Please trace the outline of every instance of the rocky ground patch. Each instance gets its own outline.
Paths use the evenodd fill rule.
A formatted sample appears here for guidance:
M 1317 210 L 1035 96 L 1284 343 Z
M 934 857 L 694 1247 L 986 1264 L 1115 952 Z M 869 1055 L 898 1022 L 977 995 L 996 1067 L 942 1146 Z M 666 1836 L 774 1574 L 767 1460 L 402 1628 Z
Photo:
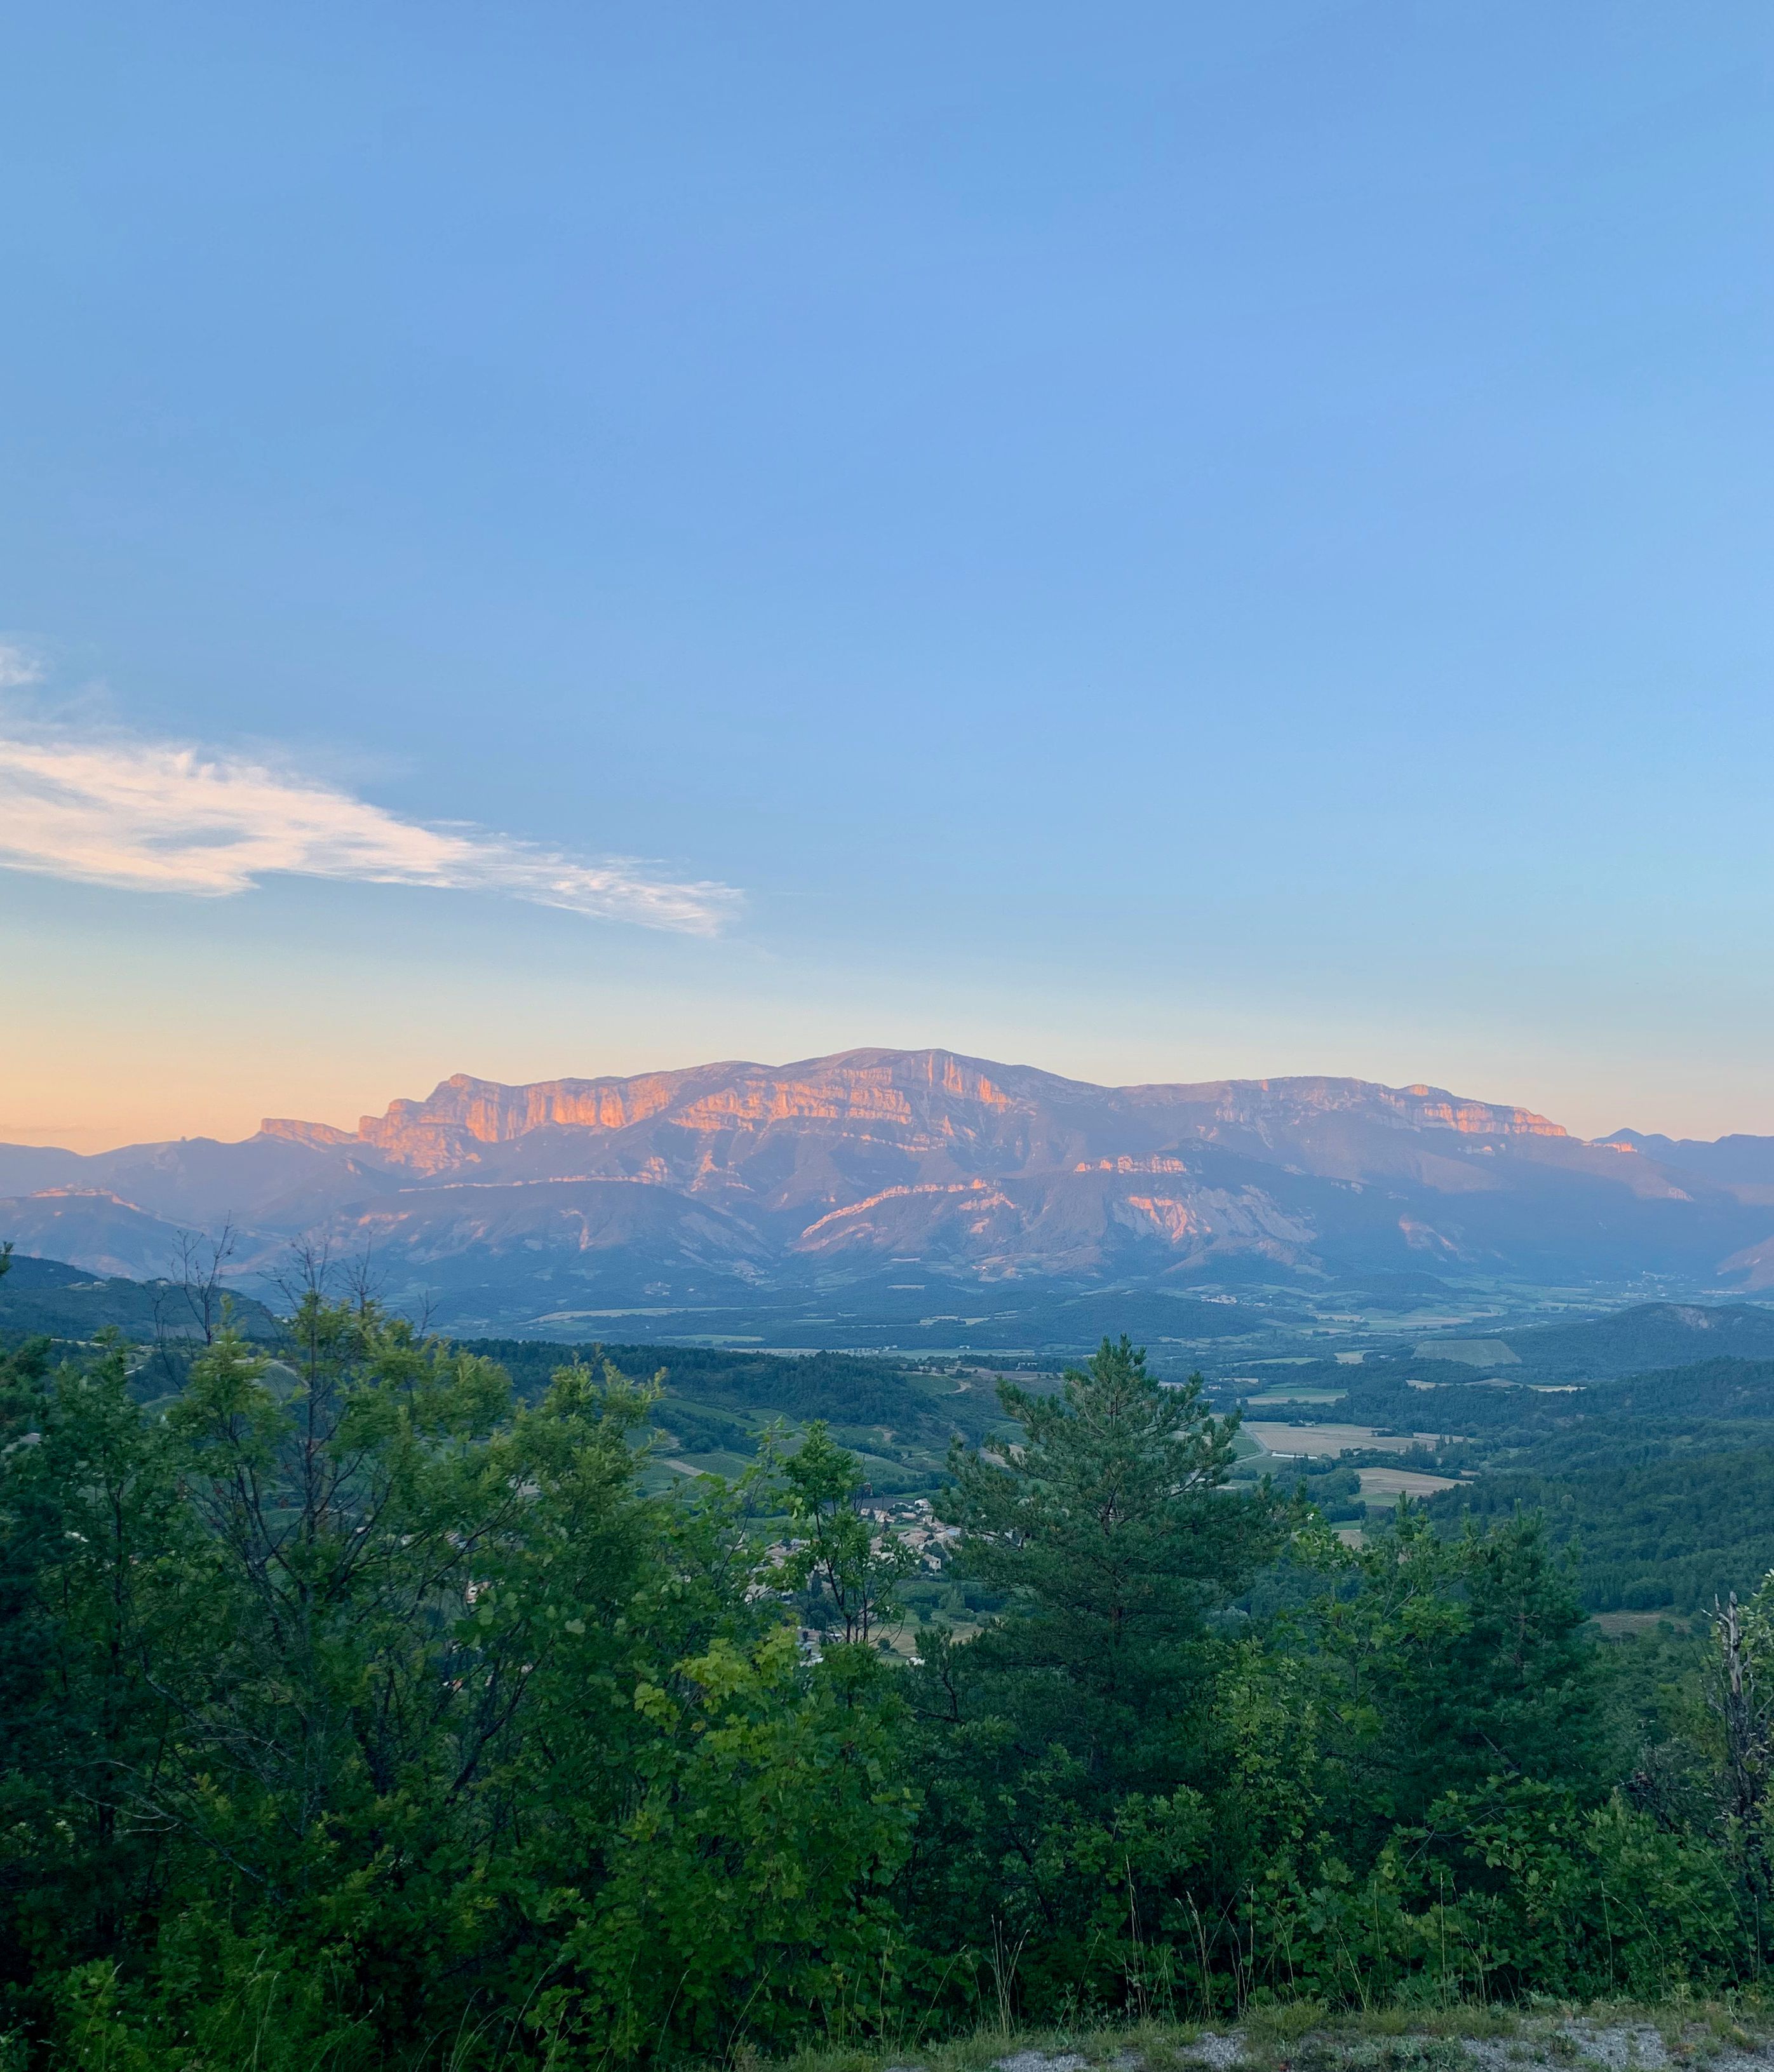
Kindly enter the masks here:
M 1338 2016 L 1311 2003 L 1254 2010 L 1246 2020 L 1217 2027 L 1155 2021 L 1129 2027 L 1010 2038 L 989 2033 L 915 2051 L 826 2050 L 803 2054 L 788 2072 L 1774 2072 L 1774 2009 L 1674 2001 L 1657 2008 L 1542 2007 L 1519 2009 L 1468 2007 L 1431 2011 L 1394 2009 Z

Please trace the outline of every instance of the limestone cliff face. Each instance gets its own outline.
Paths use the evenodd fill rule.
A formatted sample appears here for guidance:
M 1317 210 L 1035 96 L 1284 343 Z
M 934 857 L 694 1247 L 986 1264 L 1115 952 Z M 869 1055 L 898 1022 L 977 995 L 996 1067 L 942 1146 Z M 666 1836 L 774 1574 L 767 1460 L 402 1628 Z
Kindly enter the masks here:
M 1469 1136 L 1567 1137 L 1564 1128 L 1522 1108 L 1464 1100 L 1419 1083 L 1401 1089 L 1349 1079 L 1298 1077 L 1288 1079 L 1137 1087 L 1125 1090 L 1130 1100 L 1140 1104 L 1189 1110 L 1220 1125 L 1261 1130 L 1299 1128 L 1341 1116 L 1403 1130 L 1448 1130 Z
M 1415 1133 L 1569 1140 L 1562 1127 L 1523 1108 L 1466 1100 L 1421 1084 L 1398 1090 L 1357 1080 L 1308 1078 L 1107 1088 L 937 1051 L 863 1050 L 777 1068 L 738 1062 L 623 1079 L 562 1079 L 514 1087 L 456 1075 L 421 1100 L 400 1100 L 359 1123 L 357 1141 L 421 1173 L 486 1163 L 487 1150 L 548 1130 L 612 1140 L 650 1126 L 694 1141 L 683 1149 L 705 1173 L 764 1138 L 834 1139 L 906 1155 L 1037 1169 L 1076 1161 L 1079 1153 L 1149 1157 L 1160 1137 L 1272 1144 L 1300 1132 L 1339 1124 Z M 323 1126 L 273 1122 L 265 1130 L 314 1142 L 340 1141 Z
M 239 1145 L 195 1140 L 85 1157 L 20 1149 L 6 1193 L 23 1202 L 51 1184 L 109 1190 L 73 1211 L 41 1200 L 13 1219 L 68 1231 L 67 1257 L 121 1258 L 129 1246 L 175 1256 L 179 1231 L 234 1223 L 246 1260 L 281 1257 L 293 1237 L 410 1263 L 477 1260 L 593 1260 L 611 1289 L 640 1289 L 680 1271 L 820 1283 L 918 1258 L 990 1278 L 1189 1275 L 1238 1260 L 1318 1276 L 1428 1265 L 1550 1277 L 1648 1271 L 1731 1274 L 1773 1285 L 1774 1200 L 1650 1156 L 1629 1141 L 1590 1145 L 1534 1112 L 1418 1083 L 1395 1088 L 1349 1078 L 1301 1077 L 1108 1087 L 940 1050 L 862 1050 L 776 1067 L 738 1060 L 654 1074 L 507 1085 L 461 1075 L 349 1130 L 280 1118 Z
M 909 1054 L 861 1052 L 780 1068 L 736 1063 L 625 1079 L 562 1079 L 515 1087 L 455 1075 L 422 1101 L 396 1100 L 383 1116 L 362 1119 L 358 1137 L 395 1158 L 432 1170 L 441 1157 L 471 1158 L 470 1145 L 502 1144 L 550 1127 L 614 1133 L 656 1120 L 705 1136 L 730 1133 L 756 1134 L 778 1124 L 822 1124 L 866 1136 L 877 1131 L 901 1145 L 942 1141 L 954 1135 L 968 1111 L 1008 1116 L 1016 1104 L 983 1067 L 942 1052 Z

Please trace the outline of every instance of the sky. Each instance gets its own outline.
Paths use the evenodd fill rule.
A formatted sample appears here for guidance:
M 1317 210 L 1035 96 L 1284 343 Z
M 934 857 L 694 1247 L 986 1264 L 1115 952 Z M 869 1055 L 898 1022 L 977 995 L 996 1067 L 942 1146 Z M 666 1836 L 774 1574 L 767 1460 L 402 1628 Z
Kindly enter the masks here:
M 606 5 L 599 0 L 309 0 L 301 8 L 68 0 L 12 13 L 0 47 L 0 1140 L 73 1145 L 251 1131 L 265 1113 L 350 1124 L 457 1071 L 510 1081 L 926 1043 L 1107 1082 L 1332 1072 L 1526 1104 L 1580 1131 L 1774 1132 L 1771 304 L 1774 304 L 1774 15 L 1762 3 L 1347 4 Z

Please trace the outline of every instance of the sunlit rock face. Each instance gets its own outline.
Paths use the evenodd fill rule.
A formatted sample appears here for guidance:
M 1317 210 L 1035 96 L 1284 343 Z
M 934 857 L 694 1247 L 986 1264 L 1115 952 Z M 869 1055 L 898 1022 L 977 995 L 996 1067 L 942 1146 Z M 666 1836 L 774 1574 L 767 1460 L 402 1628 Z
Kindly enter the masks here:
M 779 1068 L 736 1063 L 622 1079 L 562 1080 L 511 1087 L 457 1075 L 422 1100 L 395 1100 L 383 1116 L 363 1118 L 357 1137 L 388 1157 L 427 1173 L 485 1161 L 484 1147 L 508 1145 L 539 1132 L 561 1129 L 609 1140 L 641 1129 L 684 1133 L 689 1161 L 706 1173 L 742 1162 L 765 1141 L 834 1141 L 997 1171 L 1041 1170 L 1071 1162 L 1150 1160 L 1164 1137 L 1271 1145 L 1305 1132 L 1360 1128 L 1487 1137 L 1568 1138 L 1563 1128 L 1524 1109 L 1468 1101 L 1422 1086 L 1396 1090 L 1350 1079 L 1300 1079 L 1102 1088 L 1025 1067 L 997 1066 L 935 1051 L 857 1051 Z M 265 1128 L 285 1135 L 325 1127 L 277 1122 Z
M 1600 1198 L 1641 1203 L 1691 1200 L 1682 1179 L 1631 1150 L 1587 1145 L 1528 1108 L 1470 1100 L 1421 1083 L 1400 1088 L 1320 1076 L 1110 1088 L 941 1051 L 860 1050 L 778 1067 L 739 1062 L 622 1079 L 560 1080 L 513 1087 L 460 1076 L 359 1124 L 358 1145 L 402 1176 L 398 1185 L 622 1181 L 717 1204 L 765 1240 L 765 1269 L 917 1255 L 996 1276 L 1160 1271 L 1238 1253 L 1311 1272 L 1341 1260 L 1403 1260 L 1504 1268 L 1549 1220 L 1595 1213 Z
M 553 1081 L 514 1088 L 457 1075 L 421 1101 L 396 1100 L 383 1116 L 363 1118 L 358 1137 L 388 1157 L 430 1172 L 479 1158 L 481 1146 L 507 1144 L 551 1128 L 611 1137 L 649 1126 L 684 1133 L 696 1141 L 699 1157 L 709 1140 L 749 1144 L 770 1135 L 832 1136 L 920 1153 L 983 1137 L 996 1143 L 1017 1141 L 1016 1121 L 1039 1123 L 1041 1101 L 1029 1094 L 1020 1099 L 992 1080 L 990 1069 L 945 1053 L 859 1052 L 779 1069 L 738 1063 L 622 1079 Z M 1017 1075 L 1064 1088 L 1070 1083 L 1035 1072 Z M 1025 1157 L 1036 1148 L 1025 1138 L 1019 1148 Z
M 696 1270 L 757 1286 L 855 1276 L 906 1258 L 988 1280 L 1189 1277 L 1230 1268 L 1332 1279 L 1391 1267 L 1558 1276 L 1718 1272 L 1764 1285 L 1774 1235 L 1774 1189 L 1736 1183 L 1645 1154 L 1628 1135 L 1591 1145 L 1527 1108 L 1464 1098 L 1439 1088 L 1314 1077 L 1107 1087 L 943 1051 L 864 1050 L 778 1067 L 733 1061 L 670 1072 L 508 1086 L 459 1075 L 347 1130 L 277 1118 L 244 1143 L 138 1146 L 95 1158 L 0 1146 L 0 1191 L 15 1223 L 62 1232 L 62 1257 L 142 1258 L 184 1230 L 236 1224 L 240 1259 L 265 1259 L 295 1240 L 400 1263 L 579 1260 L 641 1289 Z M 54 1210 L 39 1192 L 75 1190 Z

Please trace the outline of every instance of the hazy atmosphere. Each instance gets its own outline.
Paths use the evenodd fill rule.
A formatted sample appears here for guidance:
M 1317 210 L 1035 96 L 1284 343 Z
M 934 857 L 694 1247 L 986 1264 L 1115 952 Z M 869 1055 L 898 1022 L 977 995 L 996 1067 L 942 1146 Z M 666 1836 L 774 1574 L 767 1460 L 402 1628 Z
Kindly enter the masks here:
M 142 1138 L 248 1133 L 266 1112 L 355 1123 L 456 1071 L 511 1082 L 927 1043 L 1107 1083 L 1327 1072 L 1528 1105 L 1581 1133 L 1774 1131 L 1771 971 L 1768 249 L 1774 24 L 1747 5 L 805 9 L 69 5 L 15 15 L 0 82 L 8 203 L 0 227 L 13 320 L 0 329 L 0 1140 L 92 1150 Z

